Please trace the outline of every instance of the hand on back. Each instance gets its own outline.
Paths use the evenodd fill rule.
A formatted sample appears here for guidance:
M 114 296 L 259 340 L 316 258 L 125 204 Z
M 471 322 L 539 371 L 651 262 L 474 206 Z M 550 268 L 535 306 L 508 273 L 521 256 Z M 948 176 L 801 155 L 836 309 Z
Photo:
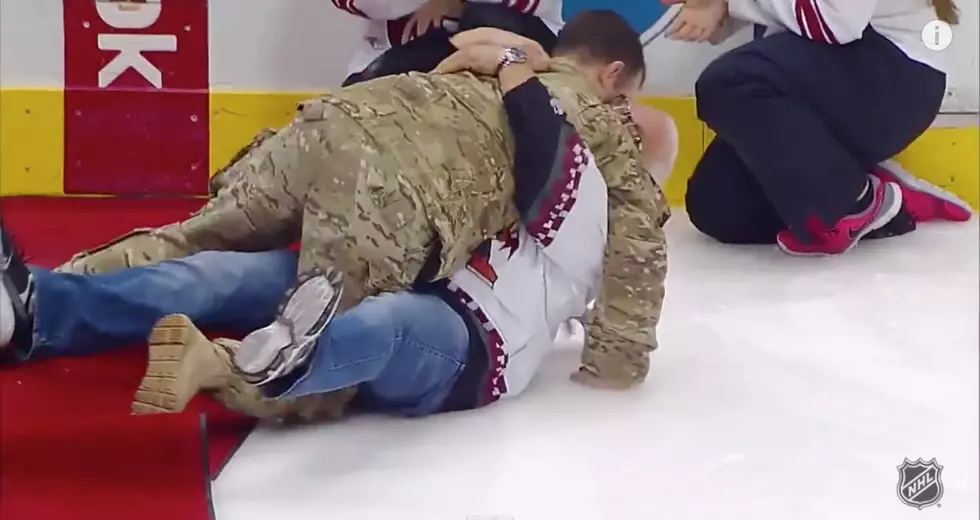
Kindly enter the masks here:
M 470 71 L 477 74 L 490 75 L 496 74 L 504 55 L 504 50 L 508 48 L 519 48 L 527 54 L 527 64 L 537 71 L 546 70 L 549 56 L 537 42 L 519 35 L 492 28 L 478 28 L 460 33 L 452 37 L 451 41 L 458 50 L 448 58 L 439 64 L 433 72 L 445 74 L 463 71 Z

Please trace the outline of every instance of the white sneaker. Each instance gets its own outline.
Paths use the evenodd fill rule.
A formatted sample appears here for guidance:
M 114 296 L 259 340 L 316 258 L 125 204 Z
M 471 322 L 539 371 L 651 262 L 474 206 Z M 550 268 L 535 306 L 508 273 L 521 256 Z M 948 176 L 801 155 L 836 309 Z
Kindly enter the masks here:
M 32 328 L 33 319 L 31 315 L 34 292 L 34 281 L 29 269 L 12 237 L 0 222 L 0 350 L 12 343 L 16 343 L 20 346 L 27 347 L 31 340 L 29 332 Z
M 331 269 L 325 273 L 317 273 L 301 279 L 286 299 L 275 322 L 251 333 L 243 339 L 233 361 L 236 369 L 245 380 L 252 384 L 261 385 L 290 373 L 304 363 L 311 355 L 317 340 L 336 313 L 342 293 L 342 276 L 339 271 Z

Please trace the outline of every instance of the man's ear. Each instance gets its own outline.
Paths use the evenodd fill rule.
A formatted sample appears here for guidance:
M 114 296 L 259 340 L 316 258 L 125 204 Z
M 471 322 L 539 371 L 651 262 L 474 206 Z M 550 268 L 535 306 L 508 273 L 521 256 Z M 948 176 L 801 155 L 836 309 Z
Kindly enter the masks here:
M 603 70 L 604 79 L 613 83 L 619 83 L 621 72 L 625 69 L 625 64 L 620 61 L 613 61 L 605 66 Z
M 618 93 L 622 72 L 626 65 L 620 61 L 614 61 L 602 67 L 599 71 L 599 79 L 601 87 L 605 92 L 607 97 L 615 97 Z

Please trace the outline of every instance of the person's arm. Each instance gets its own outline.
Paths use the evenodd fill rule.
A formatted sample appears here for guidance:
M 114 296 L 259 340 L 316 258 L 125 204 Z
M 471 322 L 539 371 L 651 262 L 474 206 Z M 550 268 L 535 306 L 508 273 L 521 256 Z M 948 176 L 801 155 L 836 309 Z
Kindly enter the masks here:
M 603 107 L 595 107 L 581 114 L 582 119 L 596 125 L 596 135 L 611 135 L 600 148 L 592 148 L 607 185 L 609 208 L 609 229 L 602 281 L 594 307 L 586 323 L 586 343 L 581 366 L 575 378 L 588 385 L 615 388 L 627 388 L 644 382 L 649 369 L 649 353 L 657 347 L 656 328 L 659 321 L 665 290 L 664 286 L 667 270 L 666 240 L 663 227 L 670 213 L 663 193 L 638 163 L 639 152 L 634 141 L 618 118 L 601 113 Z
M 870 23 L 877 1 L 873 0 L 728 0 L 729 12 L 732 17 L 754 23 L 782 26 L 795 33 L 812 40 L 829 44 L 842 45 L 860 39 Z
M 343 11 L 356 16 L 372 20 L 396 20 L 412 14 L 425 2 L 420 0 L 331 0 L 334 6 Z
M 749 22 L 732 16 L 729 16 L 718 30 L 714 32 L 707 41 L 713 45 L 720 45 L 745 28 L 753 24 Z
M 598 261 L 602 253 L 596 245 L 605 242 L 605 212 L 599 215 L 591 211 L 588 205 L 579 205 L 575 195 L 581 177 L 591 169 L 599 176 L 594 157 L 576 130 L 567 119 L 548 89 L 536 78 L 532 67 L 527 64 L 516 64 L 503 68 L 498 75 L 505 108 L 515 144 L 513 176 L 515 182 L 514 201 L 521 223 L 540 250 L 554 265 L 575 279 L 590 279 L 596 275 L 591 269 Z M 587 261 L 591 255 L 596 262 Z
M 519 12 L 527 14 L 535 14 L 543 2 L 540 0 L 467 0 L 471 3 L 475 4 L 479 3 L 494 4 L 499 4 Z

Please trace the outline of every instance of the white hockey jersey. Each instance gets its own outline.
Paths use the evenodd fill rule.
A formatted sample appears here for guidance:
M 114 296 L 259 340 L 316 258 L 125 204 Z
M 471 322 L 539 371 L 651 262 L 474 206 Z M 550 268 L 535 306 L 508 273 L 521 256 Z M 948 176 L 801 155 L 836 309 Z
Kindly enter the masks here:
M 751 23 L 768 26 L 766 36 L 785 30 L 789 30 L 810 39 L 830 44 L 842 45 L 860 38 L 867 27 L 871 27 L 891 41 L 912 59 L 945 72 L 939 53 L 929 50 L 922 41 L 923 28 L 937 17 L 928 0 L 729 0 L 729 11 L 735 23 L 729 29 L 733 32 L 740 25 Z
M 490 353 L 489 392 L 493 399 L 517 395 L 527 387 L 542 361 L 552 348 L 560 326 L 570 318 L 584 315 L 601 278 L 607 233 L 608 208 L 605 182 L 591 154 L 580 140 L 570 145 L 559 169 L 555 171 L 536 212 L 540 216 L 484 243 L 472 256 L 466 267 L 452 276 L 446 287 L 481 322 L 484 341 Z
M 366 26 L 363 39 L 359 44 L 354 56 L 349 64 L 348 75 L 361 72 L 379 56 L 394 45 L 400 44 L 409 16 L 426 3 L 426 0 L 331 0 L 336 7 L 346 12 L 365 19 Z M 473 3 L 501 3 L 521 12 L 537 15 L 550 28 L 556 33 L 563 25 L 561 14 L 563 0 L 467 0 Z

